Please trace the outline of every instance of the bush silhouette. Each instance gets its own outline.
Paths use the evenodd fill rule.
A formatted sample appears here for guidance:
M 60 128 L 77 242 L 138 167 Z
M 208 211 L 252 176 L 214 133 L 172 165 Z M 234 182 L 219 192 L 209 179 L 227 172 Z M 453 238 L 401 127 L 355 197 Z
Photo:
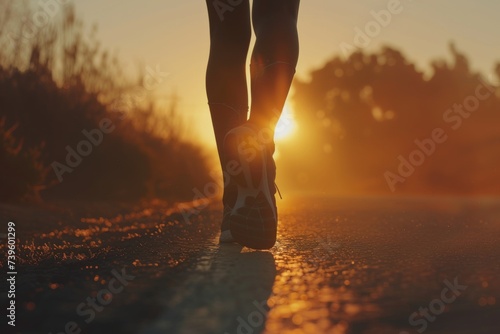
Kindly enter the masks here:
M 192 198 L 192 187 L 204 185 L 209 179 L 207 165 L 201 148 L 185 140 L 178 118 L 176 104 L 172 103 L 169 110 L 161 110 L 151 103 L 141 75 L 136 83 L 122 74 L 119 62 L 98 44 L 95 27 L 86 35 L 81 21 L 77 18 L 71 5 L 61 6 L 62 17 L 39 29 L 33 39 L 22 38 L 22 15 L 29 15 L 28 9 L 13 5 L 14 2 L 4 2 L 2 26 L 6 28 L 0 31 L 0 86 L 0 116 L 2 120 L 0 131 L 0 154 L 2 158 L 1 201 L 35 197 L 40 190 L 43 198 L 88 199 L 133 199 L 158 196 L 179 200 Z M 87 139 L 83 132 L 98 129 L 104 119 L 114 128 L 112 132 L 104 135 L 102 141 L 92 147 L 92 152 L 75 167 L 67 166 L 68 147 L 76 151 L 80 142 Z M 53 166 L 56 162 L 69 168 L 58 176 Z
M 39 196 L 40 186 L 46 175 L 46 172 L 40 159 L 41 148 L 37 148 L 28 150 L 23 149 L 23 142 L 15 137 L 16 124 L 8 129 L 5 125 L 5 118 L 0 120 L 0 164 L 2 167 L 2 173 L 0 173 L 0 201 L 6 201 L 12 198 L 21 198 L 26 195 L 30 195 L 32 200 L 39 200 Z

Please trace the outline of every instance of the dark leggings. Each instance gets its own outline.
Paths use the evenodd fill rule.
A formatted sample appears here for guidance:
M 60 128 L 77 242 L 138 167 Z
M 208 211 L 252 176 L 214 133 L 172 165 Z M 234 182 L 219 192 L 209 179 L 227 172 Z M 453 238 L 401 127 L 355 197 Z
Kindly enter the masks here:
M 210 29 L 210 52 L 206 75 L 206 90 L 219 154 L 222 163 L 222 146 L 224 138 L 228 131 L 244 123 L 247 119 L 248 103 L 248 96 L 246 76 L 246 60 L 251 36 L 250 7 L 248 0 L 206 0 L 209 15 Z M 256 39 L 251 58 L 250 72 L 251 78 L 251 104 L 249 121 L 261 128 L 265 127 L 273 131 L 283 108 L 295 71 L 299 52 L 297 28 L 297 19 L 300 0 L 254 0 L 251 16 Z

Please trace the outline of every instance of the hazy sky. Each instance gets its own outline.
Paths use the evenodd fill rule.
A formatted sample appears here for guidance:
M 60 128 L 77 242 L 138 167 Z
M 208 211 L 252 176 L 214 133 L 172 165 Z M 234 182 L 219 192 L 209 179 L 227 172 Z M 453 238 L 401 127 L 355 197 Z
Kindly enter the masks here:
M 209 48 L 208 21 L 205 2 L 200 0 L 86 0 L 76 2 L 76 8 L 86 24 L 97 23 L 99 30 L 99 38 L 107 50 L 116 51 L 125 64 L 133 71 L 139 63 L 154 67 L 158 65 L 162 71 L 170 73 L 167 79 L 157 90 L 157 94 L 165 96 L 174 90 L 179 94 L 181 99 L 180 110 L 191 120 L 198 120 L 193 125 L 200 135 L 199 139 L 214 144 L 204 88 L 204 75 Z M 500 60 L 500 0 L 400 0 L 400 13 L 392 15 L 391 22 L 374 34 L 368 49 L 378 48 L 385 43 L 400 48 L 410 60 L 415 61 L 423 71 L 431 59 L 449 57 L 448 43 L 451 39 L 471 58 L 473 68 L 486 72 L 491 70 L 496 60 Z M 389 8 L 388 4 L 396 0 L 302 0 L 299 18 L 299 27 L 301 50 L 297 74 L 301 78 L 305 78 L 310 70 L 321 65 L 335 54 L 341 53 L 340 46 L 342 42 L 353 44 L 356 26 L 364 30 L 367 23 L 374 20 L 371 12 Z

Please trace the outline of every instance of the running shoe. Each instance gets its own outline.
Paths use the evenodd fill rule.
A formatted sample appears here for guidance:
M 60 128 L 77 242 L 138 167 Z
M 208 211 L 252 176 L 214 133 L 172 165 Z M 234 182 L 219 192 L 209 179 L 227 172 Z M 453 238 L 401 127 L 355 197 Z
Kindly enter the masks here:
M 274 150 L 274 143 L 265 143 L 265 132 L 259 132 L 252 124 L 247 123 L 232 130 L 226 135 L 224 142 L 224 148 L 227 164 L 232 164 L 232 170 L 227 170 L 232 181 L 237 187 L 237 193 L 234 205 L 231 209 L 228 217 L 231 235 L 235 241 L 244 246 L 256 249 L 268 249 L 274 246 L 276 241 L 277 225 L 277 209 L 274 195 L 276 191 L 274 182 L 276 174 L 276 169 L 272 154 Z

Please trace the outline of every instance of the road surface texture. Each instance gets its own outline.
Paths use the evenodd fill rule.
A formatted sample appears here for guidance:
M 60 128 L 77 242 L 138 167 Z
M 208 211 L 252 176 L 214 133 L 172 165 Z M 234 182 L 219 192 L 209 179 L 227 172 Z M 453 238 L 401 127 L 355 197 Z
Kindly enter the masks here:
M 2 219 L 15 216 L 18 225 L 20 249 L 31 256 L 20 261 L 17 280 L 17 312 L 15 333 L 120 333 L 311 333 L 366 334 L 461 333 L 500 333 L 500 199 L 422 198 L 383 198 L 339 199 L 305 195 L 280 201 L 279 235 L 277 245 L 269 251 L 255 251 L 233 244 L 217 245 L 218 225 L 221 218 L 220 208 L 212 206 L 192 215 L 188 221 L 174 209 L 168 210 L 159 205 L 150 209 L 122 208 L 120 213 L 70 212 L 38 215 L 38 224 L 49 221 L 44 230 L 23 228 L 23 217 L 3 206 Z M 62 250 L 49 256 L 47 248 Z

